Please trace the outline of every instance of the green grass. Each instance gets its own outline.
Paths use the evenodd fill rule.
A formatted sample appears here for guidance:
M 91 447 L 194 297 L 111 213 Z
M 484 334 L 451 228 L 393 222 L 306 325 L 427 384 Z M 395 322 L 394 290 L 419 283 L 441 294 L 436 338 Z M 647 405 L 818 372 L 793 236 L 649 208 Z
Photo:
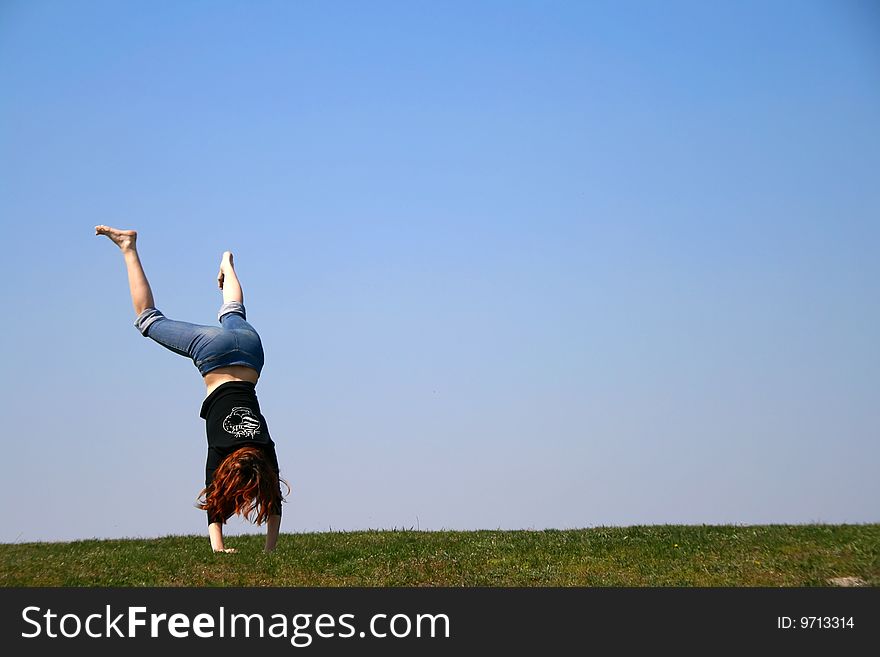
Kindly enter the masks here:
M 830 577 L 858 577 L 871 586 L 880 585 L 880 524 L 853 525 L 657 526 L 605 527 L 572 530 L 460 531 L 435 532 L 402 530 L 281 534 L 277 551 L 269 555 L 262 552 L 263 537 L 257 534 L 227 538 L 227 546 L 238 548 L 237 554 L 212 554 L 206 536 L 175 536 L 145 540 L 89 540 L 64 543 L 0 544 L 0 586 L 160 586 L 622 586 L 629 587 L 682 586 L 726 586 L 777 587 L 828 586 Z

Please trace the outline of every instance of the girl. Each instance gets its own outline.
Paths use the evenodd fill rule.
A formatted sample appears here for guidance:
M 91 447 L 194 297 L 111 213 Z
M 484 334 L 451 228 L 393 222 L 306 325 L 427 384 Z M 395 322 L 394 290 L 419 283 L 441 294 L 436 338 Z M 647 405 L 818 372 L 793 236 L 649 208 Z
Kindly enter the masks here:
M 214 552 L 236 552 L 224 546 L 222 526 L 234 513 L 267 526 L 265 549 L 268 553 L 275 549 L 281 522 L 281 483 L 290 488 L 280 477 L 275 448 L 255 393 L 255 387 L 264 363 L 264 355 L 259 335 L 246 320 L 242 289 L 234 269 L 232 252 L 223 253 L 217 281 L 223 295 L 223 303 L 218 314 L 220 327 L 204 326 L 168 319 L 157 309 L 136 248 L 137 233 L 133 230 L 121 230 L 102 225 L 95 227 L 96 235 L 105 235 L 121 249 L 126 266 L 131 296 L 137 318 L 135 324 L 142 334 L 174 352 L 192 359 L 206 385 L 206 395 L 199 414 L 205 420 L 208 446 L 205 487 L 200 493 L 198 507 L 207 512 L 210 543 Z

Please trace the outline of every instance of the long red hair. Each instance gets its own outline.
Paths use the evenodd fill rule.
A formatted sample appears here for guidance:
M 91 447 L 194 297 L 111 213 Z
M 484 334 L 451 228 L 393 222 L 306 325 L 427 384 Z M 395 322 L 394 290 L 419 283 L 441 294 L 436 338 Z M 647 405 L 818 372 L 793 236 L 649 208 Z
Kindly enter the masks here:
M 290 490 L 289 484 L 278 476 L 263 450 L 255 446 L 246 446 L 238 449 L 227 456 L 215 471 L 211 483 L 199 493 L 198 508 L 207 511 L 210 518 L 227 520 L 236 513 L 260 526 L 270 515 L 279 514 L 282 500 L 281 482 Z

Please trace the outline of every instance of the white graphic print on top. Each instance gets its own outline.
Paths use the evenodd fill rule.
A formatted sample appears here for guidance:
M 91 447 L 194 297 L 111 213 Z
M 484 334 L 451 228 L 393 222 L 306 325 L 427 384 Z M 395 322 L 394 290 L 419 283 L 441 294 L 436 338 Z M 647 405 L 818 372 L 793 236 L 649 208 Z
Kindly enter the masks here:
M 261 424 L 258 417 L 248 407 L 234 407 L 231 412 L 223 421 L 223 429 L 237 438 L 253 438 L 256 434 L 260 433 Z

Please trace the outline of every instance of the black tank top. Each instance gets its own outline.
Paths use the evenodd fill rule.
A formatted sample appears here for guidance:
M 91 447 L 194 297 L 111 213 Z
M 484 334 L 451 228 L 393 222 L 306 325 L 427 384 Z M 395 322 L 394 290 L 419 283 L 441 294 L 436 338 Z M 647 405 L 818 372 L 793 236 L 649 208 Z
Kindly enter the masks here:
M 265 452 L 277 474 L 279 470 L 274 443 L 271 439 L 266 421 L 260 410 L 254 383 L 243 381 L 230 381 L 220 385 L 204 400 L 199 416 L 206 420 L 206 432 L 208 448 L 205 485 L 208 486 L 212 481 L 214 473 L 224 459 L 238 448 L 248 445 L 260 446 Z

